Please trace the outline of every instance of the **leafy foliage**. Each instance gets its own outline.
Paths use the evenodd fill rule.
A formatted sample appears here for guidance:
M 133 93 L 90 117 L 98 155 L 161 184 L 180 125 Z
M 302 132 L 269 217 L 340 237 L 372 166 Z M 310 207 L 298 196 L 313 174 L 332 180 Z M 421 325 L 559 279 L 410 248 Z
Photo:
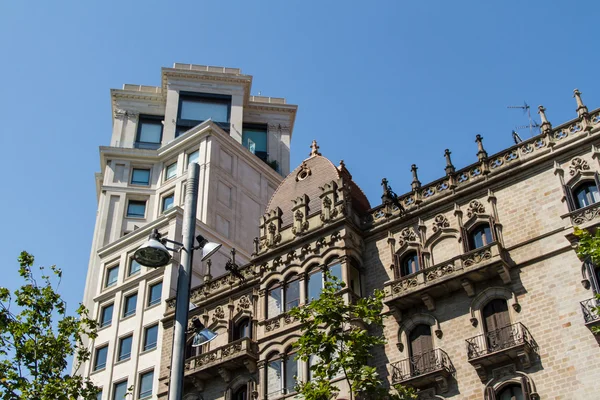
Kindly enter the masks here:
M 375 368 L 367 365 L 374 347 L 385 344 L 385 338 L 380 335 L 375 335 L 371 332 L 384 326 L 382 313 L 384 293 L 377 289 L 372 296 L 360 298 L 348 305 L 338 291 L 346 285 L 326 271 L 326 283 L 320 297 L 303 306 L 292 309 L 289 314 L 301 322 L 303 334 L 294 345 L 301 360 L 308 361 L 312 355 L 318 355 L 311 367 L 311 379 L 306 382 L 299 382 L 296 390 L 307 400 L 330 400 L 337 396 L 339 389 L 332 381 L 340 377 L 345 378 L 355 397 L 369 399 L 384 399 L 407 400 L 416 398 L 414 390 L 398 386 L 397 393 L 392 394 L 382 385 Z
M 39 267 L 41 274 L 41 283 L 37 282 L 32 271 L 34 257 L 26 252 L 22 252 L 19 257 L 19 273 L 26 283 L 11 294 L 9 289 L 0 286 L 0 398 L 4 400 L 27 399 L 49 400 L 53 399 L 76 399 L 95 400 L 98 390 L 89 379 L 76 374 L 71 375 L 65 373 L 68 357 L 75 356 L 76 372 L 84 362 L 90 359 L 90 353 L 84 345 L 82 337 L 86 336 L 92 339 L 96 337 L 96 322 L 88 318 L 88 312 L 82 304 L 77 310 L 77 316 L 68 316 L 65 302 L 52 286 L 51 275 L 45 275 L 44 267 Z M 50 266 L 51 274 L 58 279 L 57 288 L 63 272 L 55 266 Z M 12 311 L 11 306 L 16 306 L 17 311 Z M 57 317 L 57 322 L 52 321 Z
M 600 229 L 596 231 L 595 235 L 593 235 L 588 231 L 575 227 L 574 232 L 575 236 L 578 237 L 579 241 L 576 251 L 578 256 L 582 259 L 589 259 L 593 264 L 600 265 Z M 592 332 L 598 336 L 600 333 L 600 327 L 592 327 Z M 596 306 L 591 310 L 600 316 L 600 306 Z M 596 294 L 597 303 L 600 304 L 600 294 Z

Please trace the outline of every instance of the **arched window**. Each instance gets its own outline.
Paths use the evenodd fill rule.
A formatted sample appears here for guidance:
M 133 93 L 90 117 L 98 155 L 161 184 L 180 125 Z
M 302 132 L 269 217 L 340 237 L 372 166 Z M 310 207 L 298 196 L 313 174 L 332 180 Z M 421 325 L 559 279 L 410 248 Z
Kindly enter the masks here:
M 496 400 L 524 400 L 523 392 L 521 384 L 512 384 L 503 387 L 496 396 Z
M 481 247 L 488 245 L 493 242 L 493 238 L 491 230 L 490 225 L 486 223 L 475 226 L 470 232 L 468 236 L 469 244 L 469 250 L 474 250 Z
M 247 400 L 249 399 L 248 395 L 248 391 L 247 384 L 244 385 L 240 387 L 233 393 L 232 400 Z
M 270 286 L 267 293 L 266 318 L 272 318 L 277 316 L 282 313 L 283 303 L 283 293 L 282 286 L 277 283 Z
M 600 201 L 600 194 L 596 185 L 595 182 L 586 181 L 578 185 L 573 191 L 574 198 L 576 209 L 583 208 Z
M 435 364 L 435 358 L 432 353 L 433 348 L 433 344 L 430 326 L 425 324 L 419 324 L 409 333 L 409 346 L 411 358 L 411 375 L 420 375 L 429 371 Z
M 252 335 L 251 326 L 251 322 L 250 318 L 246 317 L 237 322 L 234 326 L 233 335 L 232 340 L 236 340 L 241 339 L 246 337 L 251 339 Z
M 297 379 L 299 376 L 299 359 L 295 353 L 291 353 L 291 349 L 288 349 L 288 352 L 286 352 L 284 367 L 284 393 L 288 394 L 296 392 L 295 387 L 297 383 Z
M 278 397 L 283 394 L 294 393 L 297 382 L 297 377 L 299 380 L 299 359 L 295 353 L 292 352 L 290 347 L 281 358 L 274 354 L 267 360 L 266 383 L 267 399 Z
M 400 265 L 400 272 L 401 276 L 406 276 L 414 273 L 420 270 L 419 259 L 418 255 L 416 251 L 411 251 L 404 256 L 401 260 Z

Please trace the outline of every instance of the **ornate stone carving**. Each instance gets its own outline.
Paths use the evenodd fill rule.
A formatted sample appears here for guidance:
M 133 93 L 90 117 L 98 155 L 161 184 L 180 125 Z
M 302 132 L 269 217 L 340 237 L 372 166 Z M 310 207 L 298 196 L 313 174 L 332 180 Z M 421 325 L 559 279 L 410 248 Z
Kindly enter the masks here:
M 470 218 L 473 216 L 479 215 L 481 214 L 485 214 L 485 208 L 482 203 L 477 200 L 474 200 L 469 203 L 469 206 L 467 212 L 467 217 Z
M 582 211 L 576 213 L 571 216 L 572 224 L 575 225 L 580 225 L 586 222 L 591 221 L 598 218 L 600 211 L 600 207 L 596 206 L 595 207 L 586 209 Z
M 426 281 L 431 281 L 453 273 L 455 270 L 455 266 L 452 264 L 443 264 L 428 271 L 426 277 Z
M 270 332 L 280 328 L 281 324 L 280 325 L 280 320 L 279 316 L 276 317 L 266 321 L 265 324 L 265 328 L 266 332 Z
M 249 298 L 246 294 L 239 299 L 238 306 L 237 310 L 246 310 L 250 308 L 251 307 L 251 303 Z
M 442 229 L 447 228 L 450 226 L 450 225 L 446 216 L 442 214 L 438 214 L 434 219 L 434 221 L 432 229 L 434 233 L 437 232 Z
M 392 285 L 391 287 L 393 294 L 397 294 L 418 286 L 418 282 L 416 277 L 412 277 L 414 278 L 403 279 L 393 284 Z
M 309 177 L 312 173 L 311 169 L 308 167 L 305 161 L 303 161 L 301 165 L 300 169 L 296 176 L 296 181 L 301 181 Z
M 417 236 L 413 228 L 412 227 L 408 227 L 403 229 L 400 233 L 399 246 L 403 246 L 405 243 L 410 242 L 416 242 L 417 240 Z
M 471 254 L 464 259 L 464 266 L 467 267 L 477 264 L 483 261 L 491 259 L 491 251 L 488 249 L 482 251 Z
M 222 320 L 225 318 L 225 313 L 222 306 L 217 306 L 215 309 L 213 316 L 213 321 Z
M 578 157 L 574 157 L 569 167 L 569 172 L 571 176 L 575 175 L 579 172 L 590 170 L 588 163 L 584 160 Z

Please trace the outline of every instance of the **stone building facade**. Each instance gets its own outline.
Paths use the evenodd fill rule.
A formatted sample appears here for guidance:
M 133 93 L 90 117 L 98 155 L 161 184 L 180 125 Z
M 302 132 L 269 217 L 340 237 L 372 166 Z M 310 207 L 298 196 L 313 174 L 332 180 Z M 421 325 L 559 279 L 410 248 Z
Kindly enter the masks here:
M 421 185 L 414 165 L 410 192 L 397 196 L 384 179 L 382 204 L 372 207 L 342 161 L 337 167 L 321 154 L 314 141 L 308 158 L 285 178 L 271 198 L 260 221 L 260 236 L 255 239 L 251 262 L 240 268 L 244 281 L 231 275 L 209 278 L 191 291 L 195 308 L 189 313 L 219 334 L 216 340 L 197 348 L 189 346 L 186 361 L 186 400 L 294 399 L 294 378 L 310 379 L 309 364 L 295 360 L 291 346 L 300 335 L 300 325 L 286 313 L 293 307 L 303 305 L 321 290 L 325 268 L 348 284 L 341 294 L 349 302 L 376 289 L 385 290 L 385 336 L 388 344 L 373 353 L 372 361 L 388 386 L 398 383 L 418 388 L 420 399 L 595 399 L 600 397 L 600 348 L 589 328 L 600 319 L 591 311 L 593 294 L 598 292 L 598 269 L 579 260 L 574 251 L 573 227 L 594 228 L 600 221 L 600 108 L 590 113 L 575 90 L 577 118 L 555 127 L 547 120 L 544 107 L 539 106 L 542 133 L 491 156 L 487 154 L 481 136 L 476 136 L 477 161 L 463 169 L 454 168 L 449 150 L 445 154 L 445 175 L 433 182 Z M 158 397 L 165 398 L 168 385 L 171 333 L 163 335 Z M 163 322 L 167 333 L 172 329 L 174 305 L 170 300 Z M 340 378 L 340 398 L 352 399 Z

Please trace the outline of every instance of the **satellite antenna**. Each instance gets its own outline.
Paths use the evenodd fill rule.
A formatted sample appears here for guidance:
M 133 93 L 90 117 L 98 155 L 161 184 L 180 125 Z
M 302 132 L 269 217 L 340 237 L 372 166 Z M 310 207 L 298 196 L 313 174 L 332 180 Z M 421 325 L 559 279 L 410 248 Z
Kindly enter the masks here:
M 516 126 L 516 130 L 527 129 L 527 127 L 530 131 L 530 136 L 533 137 L 534 135 L 534 128 L 538 129 L 541 125 L 536 122 L 536 121 L 532 119 L 530 111 L 530 107 L 526 102 L 521 106 L 509 106 L 506 108 L 513 109 L 522 109 L 524 113 L 527 113 L 529 125 Z M 515 136 L 516 133 L 513 129 L 513 138 L 516 143 L 520 143 Z M 517 133 L 518 140 L 521 140 L 519 136 Z M 536 132 L 536 134 L 538 133 L 540 132 Z

